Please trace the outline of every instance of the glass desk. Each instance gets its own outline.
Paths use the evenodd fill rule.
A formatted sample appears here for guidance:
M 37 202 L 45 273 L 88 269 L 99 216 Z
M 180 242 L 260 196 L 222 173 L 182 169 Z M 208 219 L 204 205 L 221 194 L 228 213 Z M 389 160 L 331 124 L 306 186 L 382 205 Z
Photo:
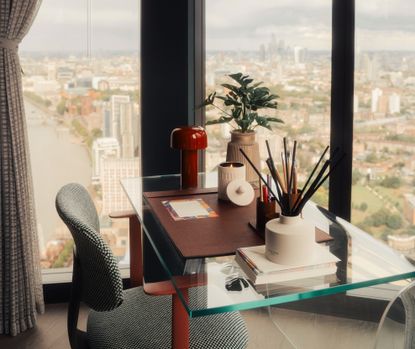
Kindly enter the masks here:
M 331 235 L 335 239 L 327 244 L 327 248 L 341 260 L 337 264 L 337 271 L 335 277 L 323 278 L 314 284 L 287 286 L 281 289 L 272 284 L 267 285 L 258 292 L 251 285 L 241 291 L 228 291 L 225 287 L 226 278 L 231 274 L 243 275 L 235 262 L 233 255 L 216 257 L 190 259 L 184 260 L 169 240 L 167 233 L 143 197 L 142 192 L 180 189 L 180 175 L 169 175 L 128 179 L 122 180 L 122 185 L 138 217 L 144 232 L 143 239 L 151 245 L 167 279 L 174 289 L 186 315 L 190 318 L 226 312 L 258 308 L 344 292 L 346 291 L 415 277 L 415 268 L 407 259 L 397 253 L 382 242 L 376 240 L 368 234 L 348 222 L 333 215 L 326 210 L 311 203 L 306 206 L 303 212 L 303 216 L 314 223 L 317 227 Z M 216 188 L 217 174 L 199 174 L 199 186 L 203 188 Z M 152 276 L 144 272 L 144 282 L 151 281 Z M 144 251 L 144 270 L 146 268 L 146 255 Z

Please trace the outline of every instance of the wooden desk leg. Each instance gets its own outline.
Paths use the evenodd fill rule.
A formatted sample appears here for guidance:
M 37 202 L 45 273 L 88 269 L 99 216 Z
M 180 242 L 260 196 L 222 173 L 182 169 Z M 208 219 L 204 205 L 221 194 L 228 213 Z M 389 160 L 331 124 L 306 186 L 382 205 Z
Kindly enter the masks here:
M 172 294 L 172 349 L 189 349 L 189 337 L 190 333 L 189 328 L 189 317 L 177 293 Z M 188 300 L 188 290 L 183 288 L 182 293 L 183 297 L 185 297 L 186 303 Z
M 134 216 L 129 217 L 129 231 L 130 253 L 130 281 L 131 287 L 135 287 L 142 286 L 143 282 L 142 244 L 142 238 L 141 225 L 136 215 L 132 215 Z

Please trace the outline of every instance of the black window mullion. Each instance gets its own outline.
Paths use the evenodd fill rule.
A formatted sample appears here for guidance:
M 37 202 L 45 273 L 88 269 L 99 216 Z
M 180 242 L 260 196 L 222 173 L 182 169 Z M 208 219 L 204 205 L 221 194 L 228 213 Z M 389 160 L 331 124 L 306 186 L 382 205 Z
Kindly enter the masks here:
M 354 54 L 355 8 L 355 0 L 333 0 L 332 17 L 332 79 L 331 102 L 331 129 L 330 138 L 331 152 L 338 147 L 345 153 L 345 157 L 336 170 L 332 174 L 330 178 L 329 193 L 329 210 L 338 216 L 350 221 L 351 215 L 352 176 L 353 142 L 353 105 L 354 83 Z
M 205 123 L 205 112 L 204 108 L 198 108 L 205 98 L 205 61 L 206 57 L 205 52 L 205 0 L 188 0 L 189 34 L 188 33 L 189 47 L 188 53 L 189 67 L 189 76 L 188 80 L 189 90 L 189 104 L 188 108 L 189 112 L 189 124 L 203 126 Z M 204 171 L 205 167 L 205 161 L 204 150 L 199 158 L 199 167 L 200 171 Z

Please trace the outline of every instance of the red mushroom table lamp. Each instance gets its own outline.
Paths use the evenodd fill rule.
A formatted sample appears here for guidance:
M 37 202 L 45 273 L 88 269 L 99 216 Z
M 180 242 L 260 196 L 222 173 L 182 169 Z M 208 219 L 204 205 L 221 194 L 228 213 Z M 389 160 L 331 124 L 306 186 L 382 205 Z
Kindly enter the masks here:
M 173 130 L 171 134 L 171 146 L 172 148 L 181 150 L 181 184 L 182 188 L 190 188 L 198 186 L 198 151 L 207 148 L 207 136 L 205 130 L 201 127 L 181 127 Z

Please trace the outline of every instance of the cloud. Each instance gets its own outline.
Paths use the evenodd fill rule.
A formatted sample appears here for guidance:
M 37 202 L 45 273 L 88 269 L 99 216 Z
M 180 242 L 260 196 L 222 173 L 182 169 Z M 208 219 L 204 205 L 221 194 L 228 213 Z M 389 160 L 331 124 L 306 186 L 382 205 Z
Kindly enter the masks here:
M 25 51 L 85 51 L 87 39 L 87 0 L 43 0 L 37 16 L 29 33 L 23 41 L 21 49 Z M 139 1 L 135 0 L 91 0 L 92 44 L 92 50 L 137 50 L 139 45 L 139 24 L 140 20 L 139 7 Z
M 208 50 L 230 50 L 234 49 L 257 50 L 259 45 L 268 43 L 273 33 L 288 45 L 293 46 L 299 45 L 311 49 L 331 49 L 331 0 L 206 0 L 206 41 Z M 413 0 L 358 0 L 356 4 L 356 37 L 361 50 L 372 49 L 402 49 L 415 48 L 413 38 L 415 32 L 414 9 Z M 86 8 L 87 0 L 43 0 L 38 16 L 22 45 L 22 50 L 83 50 L 86 46 Z M 140 0 L 91 0 L 92 8 L 92 46 L 94 50 L 117 49 L 137 49 L 139 42 Z

